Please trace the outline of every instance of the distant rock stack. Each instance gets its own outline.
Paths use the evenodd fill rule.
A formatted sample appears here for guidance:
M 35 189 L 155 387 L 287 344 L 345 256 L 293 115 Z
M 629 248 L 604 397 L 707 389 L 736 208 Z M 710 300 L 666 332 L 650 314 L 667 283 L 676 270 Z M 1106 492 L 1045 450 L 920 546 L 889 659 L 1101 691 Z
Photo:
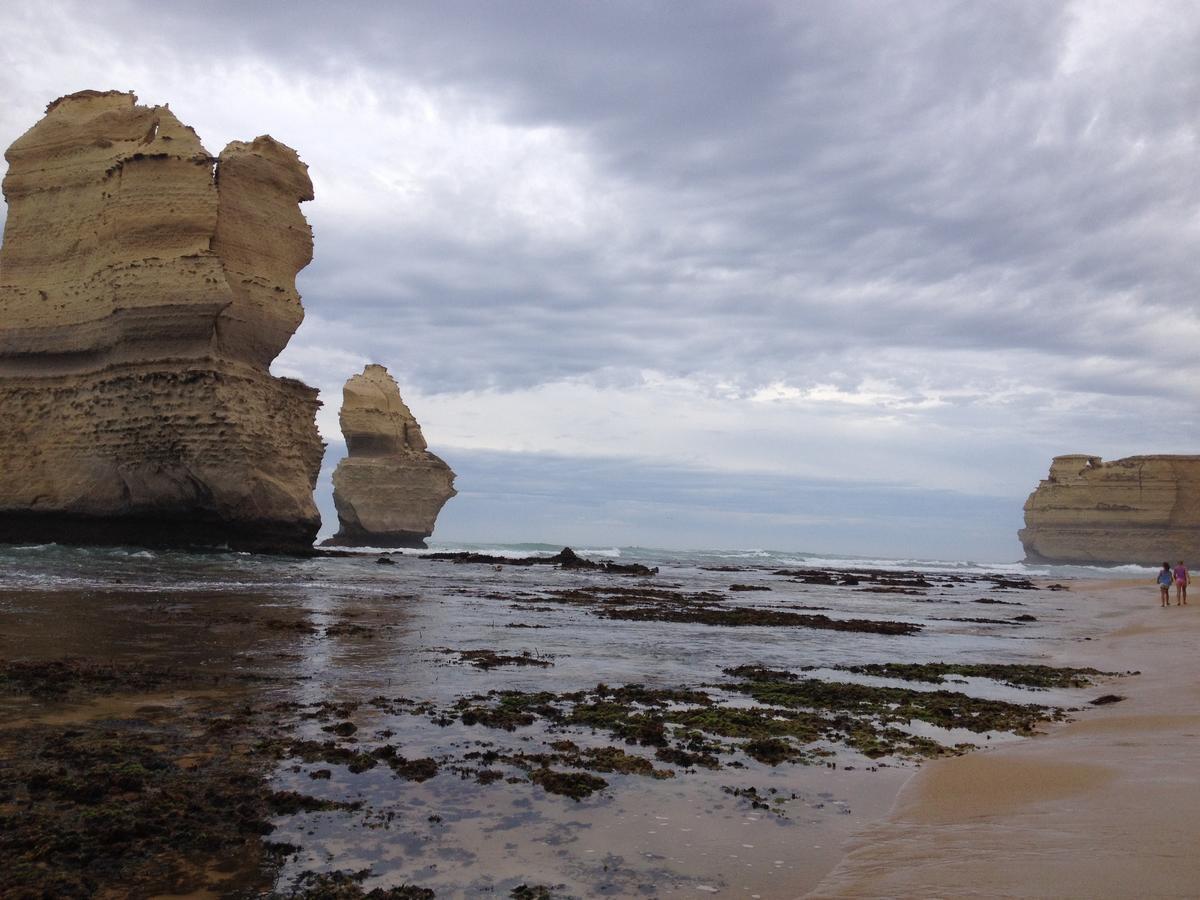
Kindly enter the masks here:
M 0 255 L 0 405 L 6 416 L 0 435 L 0 541 L 45 541 L 162 546 L 227 546 L 234 549 L 289 551 L 310 549 L 320 522 L 312 494 L 324 449 L 315 425 L 317 391 L 297 381 L 272 377 L 267 369 L 304 317 L 294 277 L 312 258 L 312 235 L 297 204 L 312 197 L 311 181 L 296 152 L 266 136 L 231 144 L 215 159 L 166 106 L 141 107 L 132 93 L 84 91 L 51 102 L 44 117 L 9 148 L 3 190 L 9 206 Z
M 351 377 L 345 385 L 340 423 L 349 455 L 340 462 L 333 475 L 334 499 L 341 529 L 325 545 L 425 548 L 425 538 L 432 534 L 438 514 L 448 499 L 457 494 L 453 487 L 455 475 L 445 462 L 429 451 L 417 421 L 403 401 L 397 385 L 384 366 L 368 365 L 361 374 Z
M 1083 453 L 1054 457 L 1048 478 L 1040 483 L 1024 505 L 1026 527 L 1019 532 L 1028 561 L 1093 564 L 1137 564 L 1156 567 L 1164 561 L 1186 560 L 1190 565 L 1200 565 L 1200 455 L 1151 455 L 1130 457 L 1109 462 Z

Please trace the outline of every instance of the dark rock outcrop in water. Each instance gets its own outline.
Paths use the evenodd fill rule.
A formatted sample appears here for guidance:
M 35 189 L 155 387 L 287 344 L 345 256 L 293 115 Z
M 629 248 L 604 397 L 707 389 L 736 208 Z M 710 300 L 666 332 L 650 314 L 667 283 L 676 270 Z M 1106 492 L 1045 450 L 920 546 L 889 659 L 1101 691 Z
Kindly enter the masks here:
M 454 473 L 442 459 L 428 451 L 420 426 L 401 397 L 398 387 L 384 366 L 370 365 L 345 383 L 340 420 L 349 455 L 340 462 L 333 476 L 334 501 L 339 521 L 339 533 L 323 543 L 328 546 L 426 547 L 424 539 L 432 534 L 438 514 L 446 502 L 457 493 L 453 487 Z
M 579 556 L 570 547 L 566 547 L 558 553 L 550 556 L 506 557 L 468 552 L 445 552 L 428 554 L 423 558 L 461 563 L 520 566 L 547 565 L 556 566 L 568 570 L 600 571 L 612 574 L 637 575 L 652 575 L 658 573 L 658 567 L 650 568 L 638 563 L 622 564 L 609 561 L 596 562 Z
M 133 93 L 84 91 L 51 102 L 44 117 L 9 147 L 3 189 L 9 208 L 0 255 L 0 402 L 6 421 L 0 440 L 0 541 L 47 541 L 164 546 L 203 545 L 267 551 L 307 551 L 320 523 L 312 494 L 324 448 L 315 426 L 317 391 L 297 381 L 272 377 L 267 369 L 303 319 L 294 277 L 312 258 L 312 235 L 297 203 L 312 198 L 311 181 L 296 152 L 266 136 L 230 144 L 214 158 L 166 106 L 139 106 Z
M 1026 527 L 1019 532 L 1028 561 L 1091 564 L 1136 564 L 1156 566 L 1163 561 L 1195 560 L 1200 547 L 1200 456 L 1170 455 L 1135 456 L 1108 462 L 1083 453 L 1054 457 L 1048 478 L 1042 481 L 1024 505 Z

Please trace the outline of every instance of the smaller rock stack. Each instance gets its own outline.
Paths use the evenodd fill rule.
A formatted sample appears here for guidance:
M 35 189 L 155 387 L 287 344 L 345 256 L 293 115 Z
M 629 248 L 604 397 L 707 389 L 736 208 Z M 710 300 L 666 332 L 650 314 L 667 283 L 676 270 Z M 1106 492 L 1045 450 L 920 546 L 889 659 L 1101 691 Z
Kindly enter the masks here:
M 453 470 L 441 459 L 429 451 L 419 425 L 402 399 L 396 382 L 382 365 L 368 365 L 361 374 L 351 377 L 344 386 L 340 423 L 349 455 L 339 463 L 333 477 L 335 507 L 339 518 L 339 533 L 323 543 L 328 546 L 425 547 L 425 540 L 433 531 L 437 516 L 447 500 L 455 495 Z

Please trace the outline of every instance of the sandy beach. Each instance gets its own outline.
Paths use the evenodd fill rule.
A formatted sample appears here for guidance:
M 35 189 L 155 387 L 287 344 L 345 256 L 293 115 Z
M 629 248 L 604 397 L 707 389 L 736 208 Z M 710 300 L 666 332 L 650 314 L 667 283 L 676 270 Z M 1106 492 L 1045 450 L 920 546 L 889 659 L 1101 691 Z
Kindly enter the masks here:
M 842 863 L 807 897 L 1195 897 L 1200 889 L 1200 864 L 1195 849 L 1200 815 L 1200 783 L 1194 771 L 1196 741 L 1200 734 L 1200 685 L 1196 677 L 1200 603 L 1194 596 L 1189 607 L 1160 608 L 1154 587 L 1140 581 L 1074 583 L 1071 596 L 1083 614 L 1112 627 L 1104 638 L 1066 643 L 1048 663 L 1141 672 L 1107 686 L 1126 699 L 1091 710 L 1072 723 L 1048 727 L 1044 736 L 926 765 L 904 787 L 890 815 L 858 833 Z

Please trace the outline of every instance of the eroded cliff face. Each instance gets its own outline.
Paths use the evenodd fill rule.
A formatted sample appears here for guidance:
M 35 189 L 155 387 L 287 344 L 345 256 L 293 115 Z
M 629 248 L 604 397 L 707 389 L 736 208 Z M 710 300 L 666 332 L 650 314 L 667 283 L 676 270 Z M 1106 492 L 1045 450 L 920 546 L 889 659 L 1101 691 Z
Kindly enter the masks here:
M 1041 562 L 1157 565 L 1182 559 L 1194 563 L 1200 550 L 1200 456 L 1166 455 L 1138 456 L 1107 462 L 1093 456 L 1076 454 L 1054 457 L 1048 478 L 1042 481 L 1025 503 L 1025 528 L 1018 532 L 1029 561 Z
M 338 534 L 324 543 L 335 545 L 390 547 L 425 547 L 424 539 L 432 534 L 440 509 L 456 492 L 453 487 L 454 473 L 444 461 L 429 451 L 420 427 L 401 397 L 396 383 L 383 366 L 369 364 L 361 374 L 351 377 L 345 385 L 340 420 L 349 455 L 340 462 L 333 475 L 334 499 L 340 526 Z
M 9 207 L 0 254 L 0 401 L 8 419 L 0 443 L 0 540 L 202 545 L 268 550 L 300 550 L 309 548 L 320 522 L 312 494 L 324 447 L 314 426 L 318 392 L 298 382 L 270 377 L 268 367 L 303 319 L 294 277 L 312 258 L 312 236 L 297 204 L 312 197 L 311 181 L 295 152 L 267 136 L 232 144 L 214 158 L 166 106 L 141 107 L 132 93 L 83 91 L 52 102 L 43 118 L 9 148 L 3 190 Z

